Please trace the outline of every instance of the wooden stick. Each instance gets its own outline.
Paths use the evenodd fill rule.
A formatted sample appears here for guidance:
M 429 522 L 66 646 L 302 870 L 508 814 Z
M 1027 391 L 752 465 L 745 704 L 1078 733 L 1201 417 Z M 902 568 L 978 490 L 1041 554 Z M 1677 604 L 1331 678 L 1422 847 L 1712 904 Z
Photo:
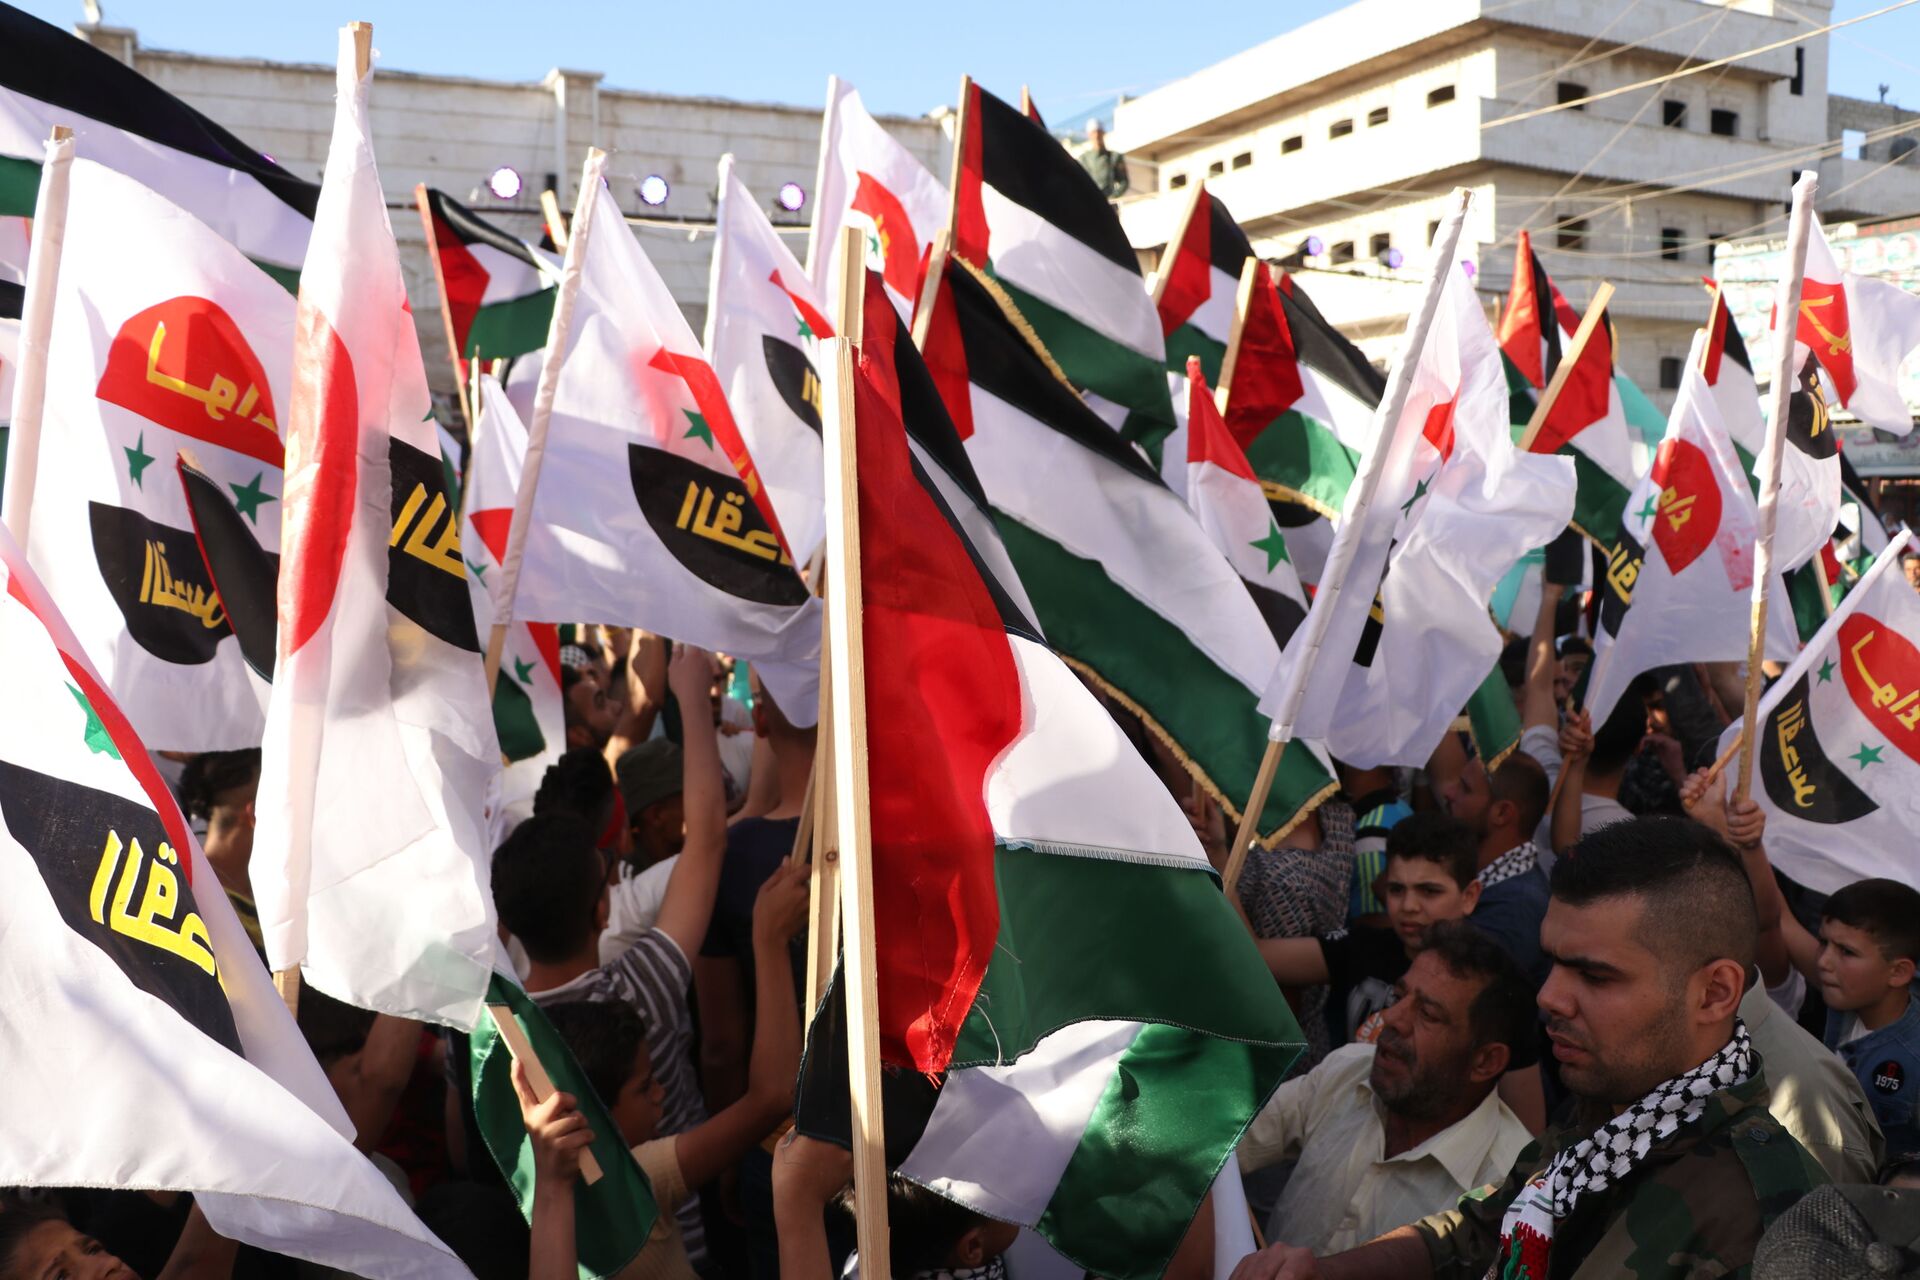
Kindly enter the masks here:
M 56 124 L 47 141 L 32 225 L 32 245 L 28 260 L 21 319 L 4 493 L 0 498 L 0 520 L 25 554 L 37 474 L 37 462 L 45 406 L 49 349 L 55 298 L 65 238 L 70 190 L 70 170 L 75 148 L 71 128 Z
M 1159 267 L 1156 271 L 1150 292 L 1157 311 L 1165 290 L 1168 273 L 1166 269 L 1168 263 L 1177 252 L 1183 242 L 1191 223 L 1205 196 L 1204 180 L 1192 183 L 1192 194 L 1184 206 L 1175 228 L 1169 239 Z
M 488 1003 L 486 1007 L 500 1038 L 513 1060 L 520 1063 L 538 1102 L 545 1102 L 556 1090 L 552 1079 L 508 1005 Z M 591 1187 L 603 1177 L 603 1170 L 589 1147 L 581 1151 L 580 1166 L 582 1181 Z
M 839 955 L 841 935 L 841 858 L 835 827 L 837 819 L 834 802 L 834 746 L 831 728 L 824 713 L 816 744 L 812 812 L 802 816 L 802 828 L 808 828 L 813 850 L 810 882 L 807 1011 L 818 1010 Z M 821 690 L 822 711 L 829 705 L 831 690 L 828 644 L 823 637 Z
M 356 79 L 363 80 L 368 77 L 371 63 L 371 51 L 372 23 L 363 21 L 354 21 L 349 24 L 349 30 L 352 34 L 355 56 Z
M 1824 616 L 1831 617 L 1835 608 L 1832 593 L 1832 584 L 1828 576 L 1824 562 L 1824 555 L 1825 545 L 1815 554 L 1811 562 L 1820 588 L 1820 595 Z
M 1603 280 L 1596 290 L 1567 350 L 1558 363 L 1529 420 L 1517 447 L 1521 453 L 1530 451 L 1548 415 L 1556 402 L 1593 333 L 1602 322 L 1606 306 L 1614 291 L 1612 284 Z
M 1737 738 L 1734 743 L 1714 761 L 1707 772 L 1705 781 L 1710 785 L 1736 756 L 1741 748 L 1741 740 Z
M 438 295 L 450 360 L 454 370 L 458 400 L 471 442 L 476 422 L 473 403 L 468 392 L 464 361 L 456 339 L 447 292 L 443 264 L 441 260 L 426 185 L 421 183 L 415 186 L 415 200 L 420 216 Z
M 1260 276 L 1261 260 L 1256 255 L 1244 261 L 1237 289 L 1235 309 L 1230 326 L 1228 340 L 1214 392 L 1216 407 L 1224 416 L 1230 396 L 1231 383 L 1237 368 L 1245 323 Z
M 289 1014 L 297 1019 L 301 984 L 300 970 L 296 967 L 272 971 L 271 977 L 273 985 L 286 1007 Z
M 935 304 L 953 246 L 953 233 L 946 228 L 936 233 L 931 246 L 919 297 L 916 301 L 912 324 L 912 337 L 917 349 L 924 350 Z
M 575 213 L 576 234 L 569 237 L 551 320 L 547 345 L 528 429 L 528 442 L 501 566 L 499 598 L 485 656 L 485 672 L 490 698 L 495 690 L 506 637 L 513 623 L 513 607 L 536 490 L 544 458 L 548 428 L 571 327 L 582 270 L 582 260 L 590 232 L 606 153 L 598 148 L 588 148 Z
M 1715 327 L 1718 321 L 1721 292 L 1720 283 L 1716 280 L 1710 287 L 1710 301 L 1708 322 L 1706 328 L 1706 340 L 1701 349 L 1699 365 L 1703 377 L 1707 374 L 1712 356 Z
M 842 854 L 842 926 L 845 932 L 842 967 L 846 993 L 852 1142 L 858 1245 L 864 1259 L 890 1257 L 881 1089 L 874 890 L 868 789 L 858 477 L 853 392 L 854 353 L 851 341 L 843 336 L 829 341 L 833 412 L 825 415 L 827 550 L 833 589 L 827 600 L 833 745 L 834 825 Z
M 539 199 L 543 214 L 550 235 L 562 252 L 566 251 L 572 238 L 570 230 L 562 218 L 556 194 L 552 189 L 546 189 L 541 192 Z
M 957 241 L 957 218 L 967 130 L 974 125 L 970 108 L 972 82 L 969 75 L 961 76 L 948 184 L 949 205 L 946 229 L 950 235 L 949 248 Z
M 1413 374 L 1454 264 L 1454 259 L 1472 193 L 1464 188 L 1455 188 L 1452 209 L 1436 239 L 1430 272 L 1419 305 L 1413 312 L 1372 421 L 1358 471 L 1350 487 L 1347 506 L 1329 553 L 1327 566 L 1305 622 L 1289 643 L 1288 652 L 1301 645 L 1298 661 L 1281 664 L 1284 681 L 1271 704 L 1279 708 L 1223 874 L 1223 888 L 1232 900 L 1247 852 L 1255 836 L 1281 757 L 1281 744 L 1294 736 L 1294 727 L 1327 632 L 1357 551 L 1360 537 L 1411 388 Z
M 1759 462 L 1758 533 L 1756 537 L 1747 676 L 1734 799 L 1742 801 L 1749 799 L 1756 737 L 1754 725 L 1762 676 L 1779 483 L 1794 372 L 1795 346 L 1814 196 L 1818 185 L 1815 171 L 1803 170 L 1793 189 L 1786 249 L 1787 274 L 1774 337 L 1775 357 L 1766 443 Z

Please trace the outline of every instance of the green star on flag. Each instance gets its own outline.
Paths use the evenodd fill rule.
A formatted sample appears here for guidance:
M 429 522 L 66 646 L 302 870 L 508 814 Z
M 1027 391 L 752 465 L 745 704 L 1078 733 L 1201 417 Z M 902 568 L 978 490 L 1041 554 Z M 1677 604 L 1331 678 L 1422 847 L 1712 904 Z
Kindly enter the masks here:
M 1857 762 L 1863 771 L 1869 764 L 1882 763 L 1881 755 L 1885 746 L 1869 747 L 1863 742 L 1859 749 L 1847 757 Z
M 1830 682 L 1836 663 L 1830 658 L 1820 666 L 1817 675 L 1818 681 L 1822 683 Z
M 1427 493 L 1429 486 L 1427 479 L 1417 481 L 1416 490 L 1413 495 L 1400 507 L 1403 514 L 1410 513 L 1412 507 Z
M 801 339 L 811 341 L 816 340 L 817 336 L 811 328 L 804 315 L 797 315 L 798 335 Z
M 1650 521 L 1656 512 L 1658 505 L 1658 494 L 1650 494 L 1644 506 L 1637 514 L 1639 519 L 1643 522 Z
M 263 503 L 277 500 L 276 496 L 264 491 L 262 484 L 265 472 L 260 472 L 244 486 L 228 482 L 228 487 L 233 491 L 236 507 L 252 523 L 257 525 L 257 510 Z
M 131 478 L 137 486 L 143 488 L 142 474 L 145 468 L 154 461 L 154 457 L 144 452 L 144 432 L 142 431 L 134 446 L 122 448 L 126 456 Z
M 86 723 L 83 732 L 84 739 L 91 752 L 108 754 L 113 760 L 121 760 L 121 755 L 87 697 L 74 684 L 68 683 L 67 688 L 86 716 Z
M 880 239 L 875 231 L 869 230 L 867 234 L 868 252 L 871 257 L 877 258 L 881 256 L 882 250 Z
M 1279 562 L 1290 560 L 1284 538 L 1276 523 L 1271 524 L 1268 533 L 1259 540 L 1252 542 L 1251 546 L 1263 552 L 1267 558 L 1267 572 L 1272 572 Z
M 515 658 L 513 664 L 516 679 L 523 684 L 530 685 L 532 681 L 533 664 L 531 662 Z
M 683 438 L 700 439 L 711 448 L 717 448 L 713 435 L 703 416 L 693 409 L 683 409 L 691 424 Z
M 467 559 L 465 563 L 474 576 L 476 580 L 484 582 L 484 576 L 487 566 L 475 562 Z

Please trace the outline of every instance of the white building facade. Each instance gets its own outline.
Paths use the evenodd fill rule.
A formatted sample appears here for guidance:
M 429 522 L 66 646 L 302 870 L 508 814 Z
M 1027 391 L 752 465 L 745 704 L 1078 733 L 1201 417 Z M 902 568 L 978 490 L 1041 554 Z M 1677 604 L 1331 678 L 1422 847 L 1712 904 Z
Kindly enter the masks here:
M 1130 239 L 1150 262 L 1164 245 L 1192 183 L 1203 179 L 1243 225 L 1264 257 L 1285 258 L 1314 236 L 1323 251 L 1301 263 L 1302 282 L 1326 314 L 1377 360 L 1389 355 L 1425 267 L 1426 246 L 1456 185 L 1475 192 L 1464 256 L 1490 304 L 1508 288 L 1518 230 L 1526 227 L 1547 270 L 1579 309 L 1602 279 L 1613 281 L 1619 366 L 1664 408 L 1708 299 L 1702 284 L 1720 243 L 1784 226 L 1784 202 L 1797 168 L 1819 169 L 1821 216 L 1830 223 L 1920 211 L 1920 113 L 1828 94 L 1827 36 L 1804 34 L 1832 20 L 1827 2 L 1647 0 L 1628 5 L 1585 0 L 1363 0 L 1116 108 L 1109 144 L 1128 153 L 1139 193 L 1121 203 Z M 1540 111 L 1779 42 L 1781 47 L 1720 67 L 1581 105 Z M 1404 255 L 1398 270 L 1379 263 L 1387 248 Z

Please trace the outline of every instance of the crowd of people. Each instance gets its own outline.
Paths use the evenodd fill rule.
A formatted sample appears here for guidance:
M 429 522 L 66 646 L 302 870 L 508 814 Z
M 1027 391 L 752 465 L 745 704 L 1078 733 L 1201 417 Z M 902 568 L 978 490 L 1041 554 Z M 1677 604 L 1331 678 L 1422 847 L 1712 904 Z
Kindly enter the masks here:
M 1734 798 L 1714 761 L 1721 732 L 1738 711 L 1739 672 L 1692 664 L 1649 671 L 1605 723 L 1592 726 L 1573 700 L 1590 653 L 1565 590 L 1548 583 L 1530 635 L 1514 636 L 1503 663 L 1523 726 L 1516 746 L 1488 759 L 1462 721 L 1421 770 L 1339 768 L 1340 788 L 1272 849 L 1253 848 L 1235 895 L 1262 958 L 1295 1009 L 1308 1047 L 1241 1139 L 1236 1159 L 1264 1246 L 1242 1258 L 1215 1257 L 1214 1202 L 1204 1204 L 1167 1274 L 1259 1280 L 1319 1276 L 1696 1276 L 1767 1273 L 1767 1230 L 1821 1183 L 1920 1187 L 1920 1009 L 1910 995 L 1920 954 L 1920 892 L 1876 879 L 1818 898 L 1769 865 L 1761 806 Z M 805 1035 L 809 869 L 796 855 L 817 734 L 792 722 L 743 665 L 627 628 L 577 628 L 562 649 L 565 744 L 521 809 L 503 815 L 490 880 L 502 938 L 515 966 L 648 1179 L 660 1212 L 627 1276 L 814 1279 L 864 1270 L 853 1248 L 849 1153 L 791 1128 Z M 573 1188 L 591 1126 L 574 1094 L 539 1096 L 517 1063 L 513 1075 L 537 1173 L 531 1206 L 518 1204 L 475 1120 L 464 1035 L 352 1008 L 307 988 L 296 1018 L 357 1131 L 357 1144 L 479 1278 L 577 1275 Z M 312 1268 L 220 1240 L 179 1193 L 79 1188 L 12 1197 L 0 1217 L 0 1280 L 130 1276 L 254 1277 L 313 1274 Z M 1065 1274 L 1014 1230 L 896 1176 L 888 1189 L 893 1276 L 1024 1279 Z M 259 942 L 248 879 L 260 752 L 238 751 L 161 760 L 237 915 Z M 1123 707 L 1107 704 L 1180 801 L 1217 867 L 1229 861 L 1223 812 Z

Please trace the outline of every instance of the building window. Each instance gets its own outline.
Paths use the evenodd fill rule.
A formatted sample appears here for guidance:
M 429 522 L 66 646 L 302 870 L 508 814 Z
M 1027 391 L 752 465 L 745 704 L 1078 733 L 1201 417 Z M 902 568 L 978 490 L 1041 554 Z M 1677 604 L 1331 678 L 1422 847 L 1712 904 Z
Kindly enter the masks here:
M 1438 230 L 1441 224 L 1439 220 L 1431 220 L 1427 223 L 1426 234 L 1427 245 L 1431 246 L 1436 240 Z
M 1355 255 L 1355 245 L 1351 240 L 1333 243 L 1329 252 L 1329 259 L 1332 264 L 1352 263 Z
M 1430 108 L 1454 101 L 1456 97 L 1456 86 L 1449 84 L 1431 89 L 1427 96 L 1427 104 Z
M 1842 158 L 1855 160 L 1862 159 L 1867 136 L 1864 131 L 1855 129 L 1842 129 Z
M 1231 161 L 1231 169 L 1238 170 L 1249 167 L 1253 162 L 1253 157 L 1250 151 L 1234 155 Z
M 1715 262 L 1723 244 L 1730 238 L 1725 232 L 1711 232 L 1707 244 L 1707 254 L 1709 263 Z
M 1662 390 L 1677 390 L 1681 384 L 1684 362 L 1681 357 L 1661 357 L 1659 369 L 1659 385 Z
M 1805 52 L 1804 47 L 1796 46 L 1794 50 L 1794 72 L 1789 82 L 1789 91 L 1792 96 L 1802 96 L 1804 92 L 1805 64 Z
M 1368 113 L 1367 121 L 1368 127 L 1375 127 L 1386 124 L 1389 118 L 1389 107 L 1377 107 Z
M 1732 137 L 1738 135 L 1738 112 L 1729 109 L 1715 108 L 1710 111 L 1710 132 L 1715 135 Z
M 1588 87 L 1583 84 L 1567 81 L 1559 81 L 1556 88 L 1556 99 L 1559 106 L 1577 103 L 1588 96 Z M 1583 104 L 1574 109 L 1584 110 Z
M 1220 177 L 1225 171 L 1225 162 L 1216 160 L 1209 165 L 1208 172 L 1208 177 Z
M 1667 99 L 1662 101 L 1662 122 L 1665 127 L 1674 128 L 1686 128 L 1687 104 L 1680 100 Z
M 1562 221 L 1557 233 L 1557 248 L 1565 250 L 1584 251 L 1587 247 L 1588 224 L 1585 218 L 1575 218 Z
M 1168 189 L 1178 189 L 1183 188 L 1187 185 L 1188 177 L 1185 173 L 1178 173 L 1170 176 L 1168 183 Z
M 1350 135 L 1355 128 L 1351 118 L 1334 121 L 1329 128 L 1328 134 L 1329 138 L 1340 138 Z
M 1391 233 L 1376 233 L 1369 239 L 1369 255 L 1376 258 L 1385 253 L 1391 248 Z
M 1892 162 L 1901 162 L 1914 153 L 1916 147 L 1920 145 L 1915 139 L 1909 136 L 1901 136 L 1893 139 L 1889 146 L 1889 155 Z
M 1684 233 L 1681 228 L 1663 227 L 1660 232 L 1660 255 L 1663 260 L 1680 261 L 1682 254 L 1681 245 Z
M 1303 135 L 1293 135 L 1282 140 L 1280 150 L 1283 155 L 1300 151 L 1304 145 Z

